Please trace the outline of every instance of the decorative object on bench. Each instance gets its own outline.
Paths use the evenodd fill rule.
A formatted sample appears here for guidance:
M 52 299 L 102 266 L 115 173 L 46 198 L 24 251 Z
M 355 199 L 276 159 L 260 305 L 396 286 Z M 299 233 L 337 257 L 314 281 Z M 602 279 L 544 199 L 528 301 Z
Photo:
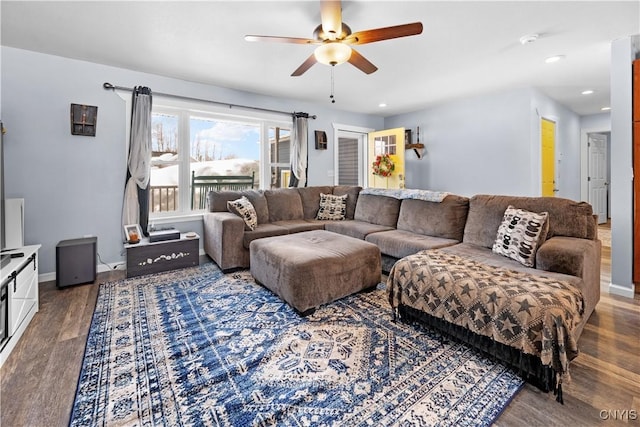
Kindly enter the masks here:
M 191 196 L 191 204 L 192 209 L 206 209 L 207 194 L 211 191 L 216 191 L 229 190 L 233 191 L 254 189 L 255 170 L 250 176 L 233 175 L 221 176 L 196 176 L 194 171 L 192 171 Z
M 149 241 L 153 243 L 154 242 L 164 241 L 169 240 L 175 240 L 180 239 L 180 231 L 172 227 L 165 227 L 167 228 L 149 230 Z

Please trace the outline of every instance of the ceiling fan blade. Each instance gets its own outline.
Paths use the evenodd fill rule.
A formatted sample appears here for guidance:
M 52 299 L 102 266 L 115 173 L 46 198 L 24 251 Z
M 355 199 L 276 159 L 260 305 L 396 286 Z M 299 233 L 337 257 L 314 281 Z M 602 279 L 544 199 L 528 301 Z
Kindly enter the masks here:
M 309 69 L 315 64 L 317 63 L 317 61 L 314 54 L 313 54 L 303 62 L 291 75 L 292 76 L 299 76 L 306 72 Z
M 333 0 L 323 0 L 321 3 L 321 15 L 322 29 L 325 34 L 330 35 L 330 40 L 335 40 L 342 32 L 341 1 Z
M 423 26 L 421 22 L 417 22 L 415 23 L 405 24 L 401 25 L 374 29 L 361 31 L 352 34 L 344 40 L 345 42 L 351 44 L 358 45 L 397 38 L 421 34 L 423 30 Z
M 378 68 L 359 53 L 354 49 L 352 49 L 352 53 L 348 62 L 365 73 L 368 74 L 375 72 Z
M 245 35 L 245 40 L 250 42 L 254 42 L 258 41 L 265 42 L 290 43 L 295 44 L 320 44 L 321 42 L 312 39 L 298 38 L 287 37 L 271 36 L 250 35 Z

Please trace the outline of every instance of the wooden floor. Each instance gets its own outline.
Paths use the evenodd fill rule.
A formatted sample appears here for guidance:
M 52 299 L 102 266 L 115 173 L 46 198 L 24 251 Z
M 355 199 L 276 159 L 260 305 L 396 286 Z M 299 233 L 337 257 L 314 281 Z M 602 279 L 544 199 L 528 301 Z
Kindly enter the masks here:
M 606 291 L 611 278 L 610 248 L 603 248 L 601 287 L 602 296 L 579 341 L 581 353 L 571 364 L 572 383 L 564 385 L 564 406 L 556 403 L 552 394 L 546 394 L 528 385 L 517 395 L 497 421 L 497 426 L 587 426 L 599 424 L 606 416 L 610 425 L 614 416 L 624 423 L 640 424 L 640 295 L 633 300 L 610 295 Z M 68 423 L 82 360 L 86 338 L 97 296 L 98 283 L 124 278 L 122 270 L 100 274 L 96 285 L 85 285 L 57 291 L 54 282 L 41 283 L 40 288 L 40 310 L 1 370 L 0 413 L 0 426 L 64 426 Z

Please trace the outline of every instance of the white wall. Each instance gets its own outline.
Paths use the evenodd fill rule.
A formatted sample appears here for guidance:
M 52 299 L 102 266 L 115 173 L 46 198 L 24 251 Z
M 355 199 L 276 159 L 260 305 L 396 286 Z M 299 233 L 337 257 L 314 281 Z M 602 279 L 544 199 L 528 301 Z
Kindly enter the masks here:
M 640 51 L 640 35 L 616 40 L 612 43 L 611 72 L 611 192 L 612 241 L 611 256 L 612 266 L 610 292 L 630 297 L 634 295 L 634 286 L 632 281 L 633 263 L 633 180 L 632 101 L 632 72 L 631 63 Z
M 200 84 L 86 62 L 6 47 L 2 47 L 2 103 L 3 121 L 8 130 L 5 136 L 5 186 L 7 197 L 25 198 L 25 244 L 43 244 L 40 256 L 40 272 L 49 273 L 55 271 L 55 246 L 61 240 L 91 235 L 98 236 L 98 250 L 103 260 L 109 264 L 124 260 L 120 219 L 126 166 L 126 125 L 125 102 L 116 94 L 101 87 L 104 82 L 129 87 L 144 85 L 155 91 L 285 111 L 304 111 L 319 117 L 309 121 L 309 185 L 331 184 L 334 180 L 326 174 L 333 166 L 333 144 L 326 150 L 314 150 L 313 130 L 326 130 L 329 142 L 333 140 L 331 123 L 336 122 L 371 128 L 382 128 L 382 118 L 338 110 L 330 104 L 314 104 L 263 96 L 219 87 Z M 96 137 L 72 136 L 69 122 L 71 102 L 98 106 Z M 175 224 L 179 229 L 202 232 L 201 220 Z
M 447 191 L 468 196 L 481 193 L 516 195 L 540 195 L 540 117 L 549 117 L 557 122 L 557 151 L 563 154 L 558 166 L 561 179 L 560 196 L 574 198 L 579 196 L 579 177 L 580 171 L 579 150 L 579 117 L 534 89 L 519 89 L 500 93 L 460 100 L 420 111 L 387 118 L 384 123 L 386 128 L 401 127 L 415 128 L 420 125 L 421 142 L 425 143 L 425 157 L 419 161 L 411 150 L 406 153 L 407 187 Z
M 580 122 L 581 128 L 585 130 L 608 131 L 611 129 L 611 113 L 609 112 L 602 113 L 584 116 L 580 116 Z

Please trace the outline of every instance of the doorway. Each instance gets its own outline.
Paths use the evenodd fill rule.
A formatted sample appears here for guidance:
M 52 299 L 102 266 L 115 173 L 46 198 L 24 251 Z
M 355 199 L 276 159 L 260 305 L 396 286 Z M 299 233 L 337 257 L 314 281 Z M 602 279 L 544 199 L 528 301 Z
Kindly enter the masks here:
M 554 197 L 557 191 L 555 176 L 555 141 L 556 123 L 553 121 L 542 117 L 541 122 L 541 195 L 544 197 Z
M 333 124 L 334 132 L 334 170 L 333 174 L 334 178 L 334 185 L 357 185 L 363 187 L 367 187 L 366 172 L 366 156 L 367 138 L 368 134 L 372 129 L 356 127 L 348 125 Z
M 587 133 L 588 172 L 587 182 L 588 188 L 588 202 L 592 205 L 594 214 L 598 214 L 598 223 L 603 224 L 608 221 L 610 209 L 609 184 L 610 180 L 608 135 L 605 133 Z
M 405 129 L 403 128 L 393 128 L 369 133 L 368 138 L 368 153 L 367 174 L 369 186 L 379 188 L 387 188 L 400 189 L 404 188 L 404 179 Z M 379 156 L 388 156 L 392 165 L 392 173 L 389 175 L 374 174 L 374 164 Z

